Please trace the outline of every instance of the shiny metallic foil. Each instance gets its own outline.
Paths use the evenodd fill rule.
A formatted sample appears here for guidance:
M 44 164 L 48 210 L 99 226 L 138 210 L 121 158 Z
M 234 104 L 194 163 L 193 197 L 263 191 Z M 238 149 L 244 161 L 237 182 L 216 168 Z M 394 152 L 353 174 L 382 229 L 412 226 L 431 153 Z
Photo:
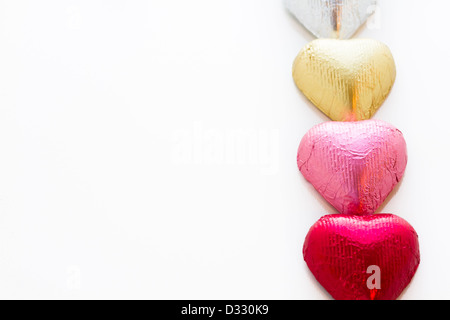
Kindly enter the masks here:
M 357 122 L 326 122 L 313 127 L 303 138 L 299 147 L 297 160 L 300 171 L 322 196 L 342 214 L 359 215 L 369 215 L 374 213 L 385 200 L 404 175 L 407 163 L 407 152 L 406 143 L 401 132 L 390 124 L 377 120 L 369 120 Z
M 331 119 L 337 121 L 353 121 L 370 119 L 383 103 L 392 89 L 396 76 L 396 69 L 394 60 L 390 50 L 386 45 L 375 40 L 364 39 L 350 40 L 322 40 L 314 40 L 301 50 L 293 65 L 293 77 L 297 86 L 309 100 Z
M 373 14 L 375 10 L 377 1 L 375 0 L 285 0 L 285 4 L 288 9 L 311 33 L 320 38 L 348 39 L 365 23 L 369 16 Z
M 337 300 L 396 300 L 412 279 L 420 263 L 420 257 L 418 237 L 413 227 L 400 217 L 388 214 L 380 214 L 364 217 L 341 215 L 331 215 L 323 217 L 311 228 L 305 240 L 303 251 L 304 259 L 312 273 L 321 285 Z

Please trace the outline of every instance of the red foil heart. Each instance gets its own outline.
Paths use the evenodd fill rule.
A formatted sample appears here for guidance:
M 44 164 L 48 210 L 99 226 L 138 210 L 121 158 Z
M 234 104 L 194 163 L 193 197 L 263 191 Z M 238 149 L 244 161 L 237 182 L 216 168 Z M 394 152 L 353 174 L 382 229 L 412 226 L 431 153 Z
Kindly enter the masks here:
M 331 215 L 322 217 L 310 230 L 305 240 L 303 251 L 304 259 L 312 273 L 321 285 L 337 300 L 396 300 L 410 282 L 419 266 L 420 260 L 419 244 L 417 234 L 411 225 L 400 217 L 388 214 L 378 214 L 369 216 Z
M 386 122 L 375 120 L 355 122 L 327 122 L 316 126 L 309 131 L 302 140 L 299 148 L 297 160 L 299 169 L 305 177 L 325 199 L 341 213 L 348 214 L 364 215 L 373 214 L 384 201 L 403 176 L 407 162 L 406 143 L 401 132 Z

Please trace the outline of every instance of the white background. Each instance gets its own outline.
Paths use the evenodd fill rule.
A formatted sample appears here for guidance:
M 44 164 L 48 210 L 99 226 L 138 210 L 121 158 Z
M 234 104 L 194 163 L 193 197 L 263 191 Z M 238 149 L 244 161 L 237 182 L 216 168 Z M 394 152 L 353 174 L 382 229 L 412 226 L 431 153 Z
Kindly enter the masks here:
M 296 163 L 296 152 L 301 138 L 312 126 L 328 120 L 298 92 L 291 77 L 292 61 L 303 46 L 314 38 L 285 11 L 281 0 L 102 0 L 0 0 L 0 298 L 132 298 L 161 299 L 330 299 L 310 274 L 301 255 L 303 240 L 311 225 L 323 215 L 335 212 L 299 174 Z M 403 131 L 409 147 L 409 162 L 405 178 L 381 212 L 397 214 L 412 223 L 420 236 L 422 264 L 402 299 L 450 299 L 449 203 L 450 111 L 449 99 L 450 49 L 447 24 L 450 3 L 444 0 L 379 1 L 379 17 L 355 36 L 381 40 L 390 46 L 396 60 L 398 76 L 392 93 L 375 117 L 392 123 Z

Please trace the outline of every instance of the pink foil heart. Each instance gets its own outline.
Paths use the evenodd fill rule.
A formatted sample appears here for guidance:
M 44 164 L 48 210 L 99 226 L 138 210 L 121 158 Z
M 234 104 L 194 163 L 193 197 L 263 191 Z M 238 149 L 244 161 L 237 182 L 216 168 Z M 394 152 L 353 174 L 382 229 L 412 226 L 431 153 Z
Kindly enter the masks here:
M 300 170 L 304 176 L 326 200 L 341 213 L 348 214 L 364 215 L 373 214 L 384 201 L 403 176 L 407 162 L 406 143 L 401 132 L 386 122 L 375 120 L 356 122 L 328 122 L 317 125 L 308 132 L 302 140 L 298 152 L 297 162 Z
M 410 282 L 414 275 L 420 263 L 420 257 L 418 237 L 413 227 L 400 217 L 388 214 L 378 214 L 369 216 L 329 215 L 321 218 L 310 230 L 305 240 L 303 251 L 304 259 L 312 273 L 321 285 L 337 300 L 396 300 Z

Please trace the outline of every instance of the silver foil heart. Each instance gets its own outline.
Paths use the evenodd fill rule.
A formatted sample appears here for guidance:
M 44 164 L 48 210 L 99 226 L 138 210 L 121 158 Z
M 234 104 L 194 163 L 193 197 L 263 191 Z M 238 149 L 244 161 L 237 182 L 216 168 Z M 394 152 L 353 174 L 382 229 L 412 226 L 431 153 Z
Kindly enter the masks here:
M 312 34 L 319 38 L 324 38 L 347 39 L 353 36 L 356 31 L 360 28 L 375 11 L 377 0 L 284 0 L 287 8 Z

